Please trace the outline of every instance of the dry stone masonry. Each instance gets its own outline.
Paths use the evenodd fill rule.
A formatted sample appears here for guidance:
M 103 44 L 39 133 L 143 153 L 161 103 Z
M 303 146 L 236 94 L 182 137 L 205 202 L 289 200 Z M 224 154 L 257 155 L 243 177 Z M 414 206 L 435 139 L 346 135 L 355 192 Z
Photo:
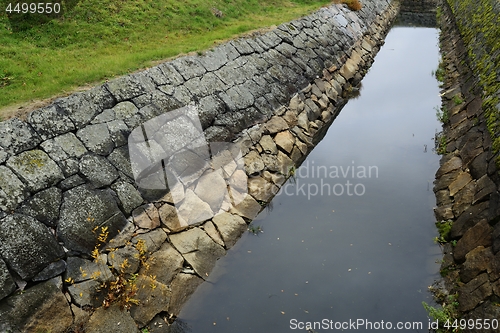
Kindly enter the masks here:
M 440 291 L 441 297 L 450 295 L 458 301 L 458 314 L 466 319 L 487 319 L 491 320 L 500 318 L 500 243 L 500 176 L 496 162 L 498 154 L 492 146 L 493 137 L 487 126 L 488 121 L 483 101 L 490 96 L 485 94 L 477 73 L 474 69 L 480 58 L 471 59 L 467 53 L 468 44 L 461 38 L 461 31 L 457 29 L 456 20 L 468 23 L 474 6 L 462 6 L 455 17 L 445 0 L 439 3 L 443 14 L 440 19 L 443 62 L 446 75 L 442 90 L 443 109 L 448 115 L 441 134 L 436 139 L 444 151 L 436 177 L 434 190 L 437 199 L 436 218 L 440 226 L 451 225 L 449 232 L 445 237 L 444 254 L 440 272 L 444 278 L 444 285 Z M 468 330 L 472 332 L 497 330 Z M 457 1 L 449 0 L 448 4 L 453 5 Z M 492 53 L 492 61 L 497 63 Z M 450 302 L 446 296 L 444 302 Z
M 0 124 L 0 331 L 15 332 L 62 332 L 84 330 L 88 332 L 139 332 L 139 328 L 150 326 L 150 332 L 166 332 L 184 303 L 246 229 L 248 224 L 266 205 L 320 139 L 347 101 L 350 92 L 360 81 L 372 62 L 398 10 L 397 5 L 388 0 L 365 1 L 361 10 L 354 13 L 342 5 L 331 5 L 303 18 L 281 25 L 269 32 L 231 41 L 197 56 L 186 56 L 55 101 L 52 105 L 32 112 L 25 121 L 10 119 Z M 216 213 L 212 207 L 221 207 L 225 199 L 211 196 L 208 184 L 182 189 L 172 187 L 168 193 L 137 185 L 129 152 L 130 134 L 149 120 L 193 103 L 197 107 L 204 136 L 208 142 L 233 142 L 242 154 L 224 163 L 223 169 L 231 183 L 230 189 L 236 204 Z M 178 218 L 173 199 L 180 196 L 188 215 L 202 222 L 183 223 Z M 179 122 L 178 135 L 166 140 L 171 144 L 190 133 L 182 130 L 187 123 Z M 214 183 L 225 181 L 212 174 Z

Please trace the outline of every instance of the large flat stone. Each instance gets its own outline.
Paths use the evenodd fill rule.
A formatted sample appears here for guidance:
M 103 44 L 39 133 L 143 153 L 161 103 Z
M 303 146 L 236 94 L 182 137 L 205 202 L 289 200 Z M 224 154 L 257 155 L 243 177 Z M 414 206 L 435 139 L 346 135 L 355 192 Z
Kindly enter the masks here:
M 464 233 L 481 220 L 488 217 L 488 212 L 489 202 L 481 202 L 466 209 L 457 219 L 453 224 L 450 234 L 451 238 L 455 239 L 460 237 L 464 235 Z
M 436 179 L 438 179 L 445 174 L 453 171 L 458 169 L 462 167 L 462 160 L 458 157 L 454 156 L 456 157 L 453 157 L 442 165 L 440 167 L 436 173 Z
M 138 290 L 134 298 L 138 300 L 138 305 L 132 304 L 130 311 L 132 317 L 141 327 L 146 325 L 149 322 L 159 313 L 163 311 L 166 311 L 171 297 L 171 288 L 165 285 L 148 276 L 139 276 L 135 282 Z
M 58 235 L 64 243 L 65 247 L 71 250 L 88 254 L 92 252 L 96 246 L 104 243 L 98 241 L 98 237 L 104 227 L 108 233 L 107 241 L 118 234 L 118 230 L 122 230 L 128 222 L 119 209 L 113 196 L 109 190 L 92 190 L 83 185 L 69 190 L 63 194 L 63 203 L 61 207 L 60 219 L 58 223 Z
M 145 253 L 150 254 L 157 251 L 160 248 L 167 238 L 166 232 L 161 229 L 158 229 L 142 234 L 135 236 L 132 240 L 136 247 L 137 248 L 144 248 L 142 249 Z M 143 243 L 139 246 L 139 242 Z
M 48 281 L 38 284 L 26 290 L 21 294 L 15 295 L 3 300 L 0 304 L 0 332 L 17 332 L 36 333 L 40 332 L 65 333 L 73 321 L 72 313 L 68 301 L 61 290 L 62 284 L 61 278 L 57 277 Z
M 284 151 L 290 154 L 292 150 L 295 142 L 295 139 L 293 135 L 288 131 L 284 131 L 277 134 L 275 138 L 276 145 Z
M 44 152 L 40 150 L 30 150 L 10 158 L 7 162 L 7 166 L 11 168 L 28 187 L 32 191 L 36 191 L 55 185 L 64 178 L 62 171 L 54 161 Z
M 122 209 L 125 214 L 129 214 L 136 208 L 142 204 L 143 200 L 140 194 L 135 188 L 132 184 L 126 182 L 120 181 L 112 185 L 111 187 L 117 194 L 119 201 L 120 208 Z
M 474 309 L 479 303 L 483 301 L 492 294 L 492 288 L 488 278 L 488 273 L 483 273 L 472 280 L 460 288 L 458 300 L 459 306 L 459 311 L 468 311 Z
M 186 260 L 193 268 L 199 276 L 203 278 L 207 277 L 210 273 L 215 265 L 217 259 L 221 257 L 225 254 L 224 248 L 214 242 L 204 231 L 199 228 L 194 228 L 181 233 L 171 235 L 170 239 L 173 245 L 183 256 Z
M 52 106 L 47 107 L 33 111 L 28 117 L 28 121 L 44 141 L 45 140 L 61 134 L 67 133 L 75 129 L 75 126 L 69 117 L 56 108 L 53 104 Z
M 488 270 L 491 262 L 494 258 L 491 247 L 485 248 L 483 246 L 479 246 L 474 249 L 465 255 L 466 260 L 463 265 L 460 271 L 460 278 L 462 282 L 467 283 L 481 273 Z
M 64 98 L 58 99 L 54 103 L 58 110 L 60 112 L 68 116 L 71 120 L 77 129 L 83 127 L 89 123 L 98 113 L 100 111 L 96 105 L 88 99 L 88 94 L 84 93 L 76 93 Z
M 179 273 L 171 283 L 172 292 L 172 296 L 168 308 L 168 312 L 176 316 L 180 313 L 181 308 L 194 292 L 199 285 L 204 281 L 196 275 Z
M 119 102 L 131 99 L 140 95 L 146 93 L 146 89 L 141 83 L 137 76 L 125 76 L 120 78 L 109 81 L 106 86 L 118 103 Z
M 223 239 L 227 249 L 231 248 L 241 236 L 246 229 L 247 229 L 247 225 L 244 220 L 240 216 L 228 213 L 221 213 L 212 219 Z
M 170 285 L 175 275 L 181 271 L 183 267 L 184 259 L 180 253 L 173 248 L 171 244 L 167 243 L 164 243 L 159 250 L 153 253 L 148 259 L 145 265 L 140 269 L 139 274 L 147 276 L 155 276 L 157 281 L 166 285 Z
M 486 219 L 483 219 L 464 233 L 463 237 L 457 242 L 454 252 L 454 257 L 456 261 L 460 263 L 464 261 L 467 253 L 479 246 L 487 247 L 492 245 L 492 239 L 491 235 L 493 230 L 491 226 L 488 224 Z
M 472 181 L 472 179 L 469 173 L 465 172 L 459 174 L 455 180 L 449 185 L 450 195 L 451 196 L 453 196 L 463 188 L 470 182 Z
M 94 188 L 100 188 L 112 184 L 119 176 L 119 174 L 115 167 L 104 157 L 99 155 L 87 154 L 81 158 L 80 163 L 80 171 L 83 176 L 91 183 Z
M 178 218 L 177 209 L 173 206 L 169 204 L 165 204 L 159 209 L 159 213 L 161 221 L 167 228 L 173 232 L 178 232 L 185 229 L 189 226 L 186 220 Z
M 85 328 L 85 333 L 107 333 L 111 332 L 116 333 L 139 333 L 136 323 L 127 310 L 121 309 L 118 303 L 107 308 L 101 307 L 94 312 Z
M 111 153 L 115 146 L 108 128 L 107 124 L 97 124 L 93 125 L 89 125 L 79 130 L 76 134 L 78 138 L 82 141 L 86 148 L 95 153 L 101 155 L 107 155 Z
M 245 218 L 252 219 L 254 219 L 262 209 L 262 207 L 253 197 L 249 195 L 245 195 L 243 200 L 238 204 L 235 206 L 231 208 L 230 212 L 233 213 L 237 214 Z
M 63 161 L 69 158 L 79 158 L 86 154 L 87 150 L 81 141 L 72 133 L 66 133 L 68 134 L 61 135 L 49 140 L 45 141 L 41 144 L 42 149 L 49 154 L 52 159 L 57 162 Z
M 192 190 L 188 189 L 184 200 L 182 204 L 178 207 L 177 211 L 179 220 L 181 226 L 186 224 L 191 225 L 205 221 L 211 218 L 215 214 L 211 209 L 209 204 L 200 199 Z
M 200 199 L 208 204 L 213 212 L 218 212 L 221 207 L 225 197 L 227 194 L 227 186 L 225 181 L 221 174 L 221 170 L 205 173 L 197 182 L 194 192 Z
M 65 255 L 64 251 L 55 238 L 44 225 L 28 215 L 14 214 L 6 217 L 0 221 L 1 228 L 0 231 L 0 251 L 1 255 L 11 269 L 15 271 L 21 278 L 27 280 L 33 277 L 44 268 L 52 262 L 61 258 Z

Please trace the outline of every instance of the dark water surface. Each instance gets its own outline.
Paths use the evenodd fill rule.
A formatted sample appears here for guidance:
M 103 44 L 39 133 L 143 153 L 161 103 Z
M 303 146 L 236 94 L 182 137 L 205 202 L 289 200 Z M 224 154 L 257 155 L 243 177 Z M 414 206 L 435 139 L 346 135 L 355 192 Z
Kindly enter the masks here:
M 432 240 L 436 233 L 432 208 L 435 204 L 432 184 L 440 157 L 432 152 L 434 132 L 441 127 L 436 119 L 434 107 L 440 104 L 438 84 L 431 73 L 438 65 L 438 30 L 431 28 L 410 28 L 396 27 L 391 30 L 374 64 L 364 80 L 360 98 L 349 102 L 331 126 L 326 136 L 297 171 L 297 179 L 287 187 L 287 194 L 282 193 L 273 200 L 273 211 L 265 211 L 252 223 L 265 231 L 256 236 L 247 232 L 224 258 L 220 259 L 209 280 L 200 287 L 185 306 L 179 317 L 195 333 L 258 333 L 280 333 L 306 330 L 293 330 L 295 322 L 317 322 L 326 319 L 338 322 L 361 319 L 373 322 L 423 322 L 423 329 L 413 328 L 409 332 L 427 332 L 428 317 L 420 302 L 431 300 L 427 288 L 437 276 L 441 252 Z M 335 331 L 316 327 L 317 332 Z M 368 331 L 364 325 L 358 331 Z

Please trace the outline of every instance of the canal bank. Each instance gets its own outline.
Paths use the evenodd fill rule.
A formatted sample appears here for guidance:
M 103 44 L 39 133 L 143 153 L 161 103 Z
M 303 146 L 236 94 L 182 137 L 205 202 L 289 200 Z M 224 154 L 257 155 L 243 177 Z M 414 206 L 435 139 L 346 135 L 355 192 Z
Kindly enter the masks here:
M 55 101 L 53 105 L 32 112 L 26 121 L 12 119 L 1 123 L 0 152 L 1 222 L 0 239 L 2 298 L 0 302 L 0 330 L 17 332 L 84 330 L 88 332 L 136 332 L 140 328 L 151 326 L 157 315 L 172 321 L 195 289 L 208 277 L 215 264 L 247 229 L 247 224 L 267 205 L 279 188 L 321 138 L 347 101 L 370 66 L 398 10 L 395 3 L 379 0 L 365 4 L 360 11 L 352 12 L 344 5 L 332 5 L 302 19 L 285 24 L 269 32 L 223 44 L 204 55 L 182 57 L 142 72 L 111 81 L 92 90 Z M 219 164 L 184 173 L 194 164 L 175 165 L 172 170 L 188 177 L 167 186 L 165 177 L 155 178 L 167 162 L 166 149 L 178 151 L 193 142 L 210 147 L 210 160 Z M 232 142 L 236 150 L 214 149 L 213 142 Z M 171 139 L 163 147 L 150 136 L 150 131 Z M 190 147 L 190 157 L 199 162 L 206 156 Z M 130 161 L 141 153 L 148 165 Z M 176 132 L 167 132 L 171 121 L 178 125 Z M 223 191 L 214 194 L 214 183 L 220 184 Z M 173 114 L 160 128 L 156 124 Z M 142 146 L 145 150 L 131 150 L 131 142 L 133 147 Z M 163 185 L 157 188 L 148 179 Z M 224 174 L 214 172 L 222 167 Z M 232 190 L 230 199 L 224 193 Z M 193 109 L 199 111 L 193 119 Z
M 499 222 L 500 206 L 498 160 L 498 121 L 499 109 L 498 98 L 500 93 L 498 83 L 499 73 L 498 30 L 498 2 L 491 1 L 474 2 L 440 1 L 438 20 L 442 31 L 440 41 L 443 59 L 436 75 L 442 80 L 442 106 L 439 115 L 443 122 L 443 131 L 436 136 L 436 147 L 443 155 L 436 177 L 434 190 L 437 198 L 436 218 L 444 253 L 441 268 L 444 283 L 434 289 L 437 297 L 450 317 L 491 321 L 500 317 L 500 226 Z M 462 325 L 465 331 L 476 332 L 494 331 L 481 329 L 475 325 Z
M 308 322 L 317 333 L 354 329 L 346 323 L 353 322 L 359 331 L 368 332 L 378 326 L 383 331 L 428 331 L 428 315 L 421 302 L 433 302 L 428 288 L 439 275 L 440 247 L 432 241 L 436 234 L 433 212 L 435 201 L 432 185 L 440 157 L 432 152 L 434 132 L 442 126 L 435 117 L 435 108 L 440 102 L 438 83 L 432 74 L 439 61 L 438 32 L 437 28 L 417 28 L 395 25 L 391 29 L 369 72 L 363 79 L 359 96 L 349 101 L 333 122 L 325 136 L 296 171 L 295 178 L 288 181 L 272 202 L 272 210 L 261 212 L 251 225 L 256 235 L 248 231 L 227 254 L 219 260 L 208 281 L 198 288 L 179 315 L 179 331 L 217 333 L 304 332 Z

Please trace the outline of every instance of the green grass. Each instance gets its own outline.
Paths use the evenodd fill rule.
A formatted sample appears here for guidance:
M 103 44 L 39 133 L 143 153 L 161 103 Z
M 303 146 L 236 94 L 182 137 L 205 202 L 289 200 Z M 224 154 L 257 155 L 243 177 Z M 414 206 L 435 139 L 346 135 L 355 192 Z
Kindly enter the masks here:
M 156 61 L 175 56 L 179 54 L 209 49 L 216 43 L 254 29 L 276 25 L 307 14 L 330 2 L 325 0 L 204 0 L 70 0 L 62 1 L 63 13 L 54 17 L 35 14 L 17 14 L 8 16 L 5 10 L 8 0 L 0 0 L 0 109 L 21 103 L 69 93 L 78 87 L 102 82 L 110 78 L 154 65 Z M 213 8 L 220 10 L 224 17 L 217 17 L 212 13 Z

